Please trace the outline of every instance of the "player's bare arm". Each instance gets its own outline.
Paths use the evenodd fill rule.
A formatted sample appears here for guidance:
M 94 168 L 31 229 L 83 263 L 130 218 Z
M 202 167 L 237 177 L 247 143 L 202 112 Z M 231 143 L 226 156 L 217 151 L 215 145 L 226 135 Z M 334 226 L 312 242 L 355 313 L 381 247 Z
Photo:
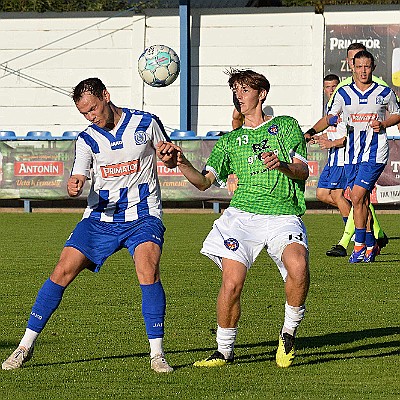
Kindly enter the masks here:
M 276 169 L 283 173 L 287 176 L 292 179 L 301 180 L 306 180 L 309 175 L 309 170 L 307 164 L 301 160 L 296 158 L 293 158 L 291 163 L 289 163 L 279 160 L 278 156 L 273 152 L 267 152 L 262 154 L 262 159 L 265 166 L 270 170 Z
M 400 123 L 400 115 L 396 114 L 391 114 L 388 118 L 383 121 L 375 120 L 370 123 L 370 125 L 372 128 L 374 132 L 379 133 L 380 131 Z
M 309 142 L 313 136 L 320 132 L 324 131 L 329 126 L 336 125 L 338 118 L 338 116 L 329 115 L 323 117 L 311 128 L 307 131 L 305 132 L 304 137 L 307 143 L 308 142 Z
M 77 197 L 81 195 L 82 193 L 83 187 L 86 180 L 86 177 L 82 175 L 73 175 L 68 179 L 67 186 L 67 191 L 69 196 L 72 197 Z
M 346 142 L 346 137 L 340 138 L 341 139 L 330 140 L 326 137 L 325 137 L 321 136 L 317 136 L 313 138 L 313 141 L 318 144 L 321 149 L 340 148 L 344 147 Z
M 203 173 L 197 170 L 184 155 L 182 150 L 179 146 L 175 145 L 175 147 L 177 150 L 177 164 L 179 168 L 182 173 L 186 178 L 192 184 L 201 191 L 207 190 L 215 181 L 215 177 L 213 173 L 209 171 Z
M 242 114 L 235 108 L 234 109 L 232 116 L 232 128 L 235 129 L 236 129 L 242 126 L 244 121 L 244 118 Z

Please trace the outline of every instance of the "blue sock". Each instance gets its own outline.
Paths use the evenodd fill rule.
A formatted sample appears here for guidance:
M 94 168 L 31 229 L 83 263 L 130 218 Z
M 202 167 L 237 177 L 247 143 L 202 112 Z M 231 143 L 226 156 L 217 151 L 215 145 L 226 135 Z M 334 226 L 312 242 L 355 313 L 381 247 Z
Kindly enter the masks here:
M 35 332 L 40 333 L 53 313 L 57 308 L 61 301 L 65 287 L 57 284 L 48 279 L 43 285 L 39 291 L 34 305 L 33 305 L 27 327 Z
M 373 232 L 369 231 L 370 232 L 366 232 L 366 243 L 365 241 L 366 246 L 370 248 L 374 246 L 376 241 L 374 236 Z
M 355 243 L 365 244 L 366 236 L 366 228 L 360 228 L 362 229 L 356 228 L 355 229 Z
M 342 217 L 343 220 L 345 225 L 346 225 L 348 218 L 349 217 Z
M 147 335 L 149 339 L 162 338 L 164 335 L 164 322 L 166 306 L 166 302 L 165 293 L 160 280 L 156 283 L 148 285 L 140 285 L 142 292 L 142 312 L 145 324 Z

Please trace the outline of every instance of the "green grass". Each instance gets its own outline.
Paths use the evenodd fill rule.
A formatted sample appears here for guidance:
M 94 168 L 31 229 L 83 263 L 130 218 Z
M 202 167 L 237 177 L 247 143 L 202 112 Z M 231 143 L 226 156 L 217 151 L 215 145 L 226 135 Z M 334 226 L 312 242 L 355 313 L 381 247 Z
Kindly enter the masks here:
M 277 369 L 274 359 L 278 333 L 282 323 L 284 298 L 283 285 L 276 267 L 265 253 L 261 254 L 249 273 L 244 289 L 235 363 L 225 368 L 201 369 L 191 367 L 193 362 L 208 355 L 215 349 L 215 302 L 220 282 L 220 273 L 210 260 L 198 253 L 202 242 L 217 215 L 211 214 L 166 214 L 164 219 L 167 230 L 162 263 L 162 279 L 167 295 L 167 310 L 165 347 L 169 362 L 176 368 L 173 374 L 158 375 L 149 369 L 148 347 L 141 315 L 140 292 L 129 253 L 124 250 L 109 258 L 98 275 L 84 271 L 66 290 L 63 301 L 38 340 L 34 358 L 18 371 L 0 371 L 0 399 L 80 399 L 319 399 L 400 399 L 398 366 L 400 361 L 399 282 L 400 251 L 399 236 L 400 215 L 380 215 L 380 220 L 391 241 L 374 264 L 349 265 L 346 259 L 327 258 L 324 253 L 341 236 L 342 224 L 338 215 L 305 215 L 304 220 L 308 229 L 311 255 L 310 260 L 312 279 L 307 305 L 308 311 L 298 333 L 296 361 L 290 369 Z M 0 359 L 6 358 L 19 342 L 37 291 L 53 269 L 66 238 L 80 218 L 78 214 L 34 214 L 0 214 L 1 238 L 0 261 Z

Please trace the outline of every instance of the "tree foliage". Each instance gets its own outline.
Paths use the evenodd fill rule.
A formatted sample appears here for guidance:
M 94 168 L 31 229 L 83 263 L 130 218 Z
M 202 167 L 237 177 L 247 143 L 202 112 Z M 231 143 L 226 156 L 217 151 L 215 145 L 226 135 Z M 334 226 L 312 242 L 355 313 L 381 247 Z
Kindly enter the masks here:
M 48 11 L 59 12 L 67 12 L 80 11 L 84 12 L 89 11 L 118 11 L 130 9 L 135 12 L 139 12 L 145 8 L 153 8 L 158 6 L 158 0 L 142 0 L 138 1 L 126 0 L 2 0 L 0 3 L 0 12 L 44 12 Z
M 0 0 L 0 12 L 43 12 L 50 11 L 57 12 L 80 11 L 84 12 L 89 11 L 120 11 L 130 9 L 135 12 L 140 12 L 146 8 L 156 8 L 162 6 L 162 0 L 67 0 Z M 400 0 L 255 0 L 249 4 L 260 7 L 267 6 L 281 6 L 285 7 L 302 6 L 314 6 L 317 12 L 322 11 L 325 5 L 357 5 L 380 4 L 400 4 Z

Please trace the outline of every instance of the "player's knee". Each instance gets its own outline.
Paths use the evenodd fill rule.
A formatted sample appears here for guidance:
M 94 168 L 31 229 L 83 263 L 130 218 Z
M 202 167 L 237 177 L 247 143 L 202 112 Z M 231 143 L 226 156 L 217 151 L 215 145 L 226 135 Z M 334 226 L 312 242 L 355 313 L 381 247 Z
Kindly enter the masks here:
M 356 207 L 362 206 L 365 202 L 365 197 L 357 193 L 355 193 L 350 196 L 353 207 L 358 208 Z
M 318 190 L 317 188 L 316 194 L 316 198 L 320 201 L 324 203 L 331 204 L 333 201 L 332 197 L 330 196 L 329 192 L 328 192 L 324 190 Z
M 243 283 L 232 279 L 224 279 L 222 283 L 222 284 L 221 288 L 225 296 L 232 298 L 235 298 L 240 297 L 241 292 L 243 288 Z
M 283 258 L 283 261 L 288 274 L 287 278 L 293 286 L 301 288 L 308 287 L 309 282 L 310 278 L 309 273 L 308 259 L 308 255 L 305 247 L 303 252 L 298 252 L 296 257 L 289 257 Z

